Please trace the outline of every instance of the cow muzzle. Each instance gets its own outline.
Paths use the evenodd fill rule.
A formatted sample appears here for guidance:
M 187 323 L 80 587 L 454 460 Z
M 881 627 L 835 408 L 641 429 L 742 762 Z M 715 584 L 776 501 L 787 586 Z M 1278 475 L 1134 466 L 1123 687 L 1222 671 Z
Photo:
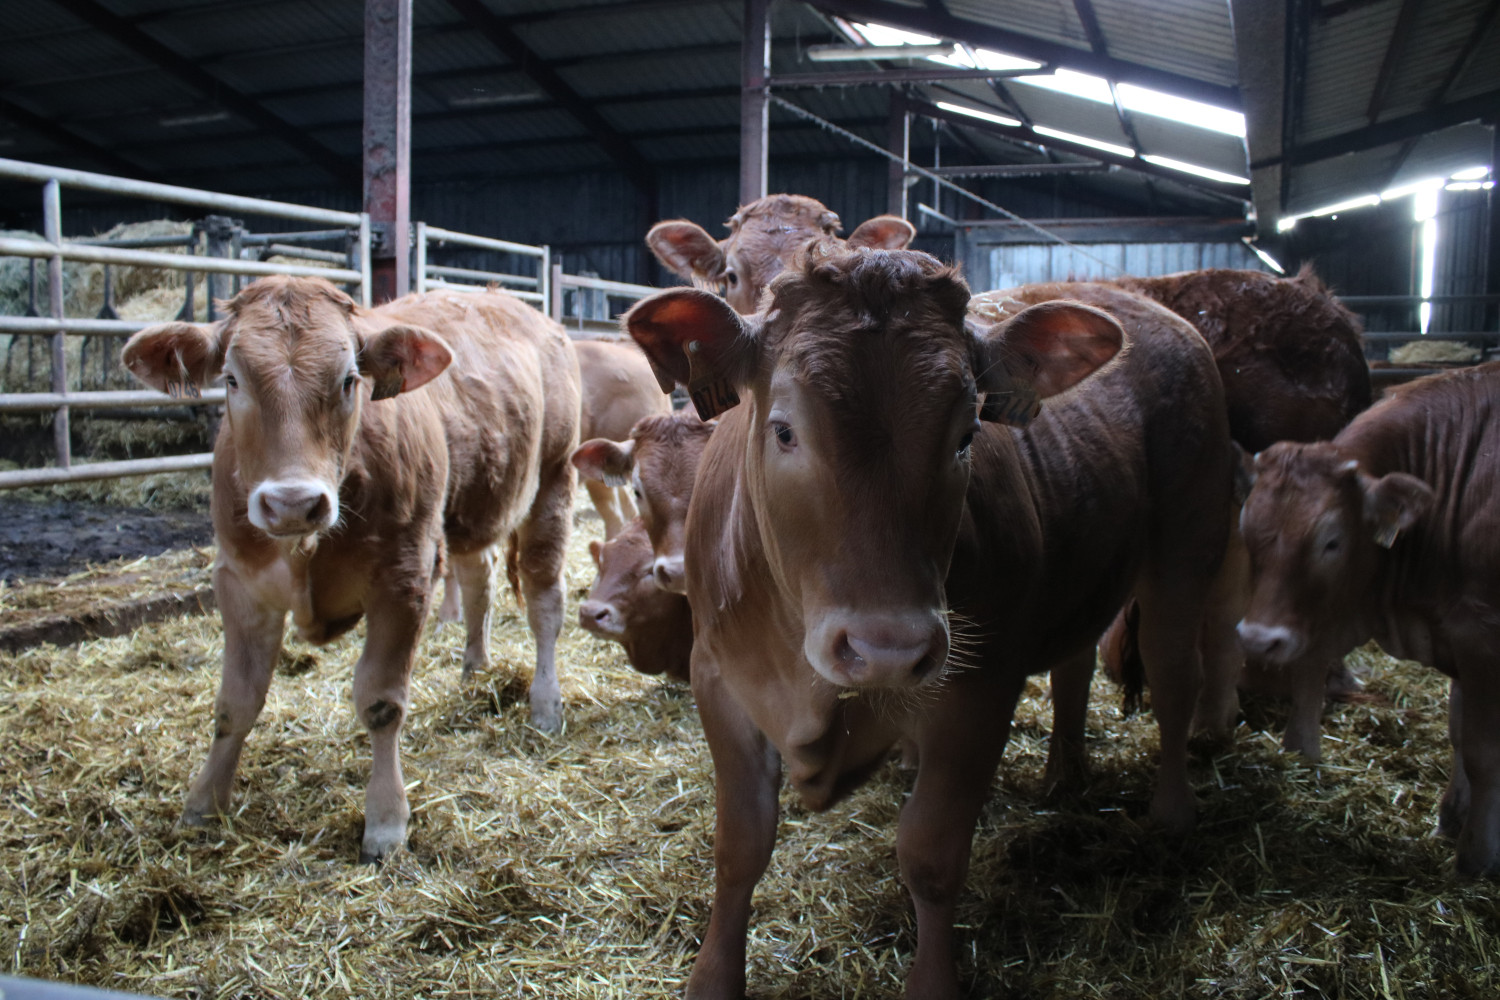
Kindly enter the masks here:
M 663 590 L 677 594 L 686 594 L 686 584 L 683 556 L 659 556 L 653 562 L 653 577 L 657 585 Z
M 616 638 L 624 633 L 624 625 L 618 610 L 610 603 L 593 600 L 586 600 L 579 605 L 579 626 L 596 635 L 607 638 Z
M 1243 619 L 1237 626 L 1237 632 L 1246 658 L 1274 666 L 1281 666 L 1296 660 L 1306 648 L 1306 640 L 1301 632 L 1281 625 L 1268 625 Z
M 337 522 L 339 514 L 338 497 L 324 482 L 311 479 L 265 480 L 251 491 L 248 502 L 248 517 L 252 524 L 273 537 L 283 538 L 302 537 L 329 529 Z
M 907 612 L 880 614 L 844 612 L 830 614 L 806 633 L 804 652 L 814 669 L 825 679 L 839 686 L 855 688 L 893 688 L 918 686 L 937 676 L 947 658 L 949 639 L 944 619 L 935 612 Z

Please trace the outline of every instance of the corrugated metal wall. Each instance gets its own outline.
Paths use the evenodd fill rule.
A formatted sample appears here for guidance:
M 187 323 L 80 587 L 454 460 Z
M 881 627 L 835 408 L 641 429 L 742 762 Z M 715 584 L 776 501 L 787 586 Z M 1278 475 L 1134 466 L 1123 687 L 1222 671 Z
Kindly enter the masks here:
M 965 255 L 965 268 L 973 288 L 998 289 L 1036 282 L 1107 279 L 1121 275 L 1154 276 L 1202 268 L 1245 268 L 1265 271 L 1263 263 L 1241 243 L 1103 243 L 1074 247 L 1057 244 L 1014 244 L 994 245 L 975 241 Z

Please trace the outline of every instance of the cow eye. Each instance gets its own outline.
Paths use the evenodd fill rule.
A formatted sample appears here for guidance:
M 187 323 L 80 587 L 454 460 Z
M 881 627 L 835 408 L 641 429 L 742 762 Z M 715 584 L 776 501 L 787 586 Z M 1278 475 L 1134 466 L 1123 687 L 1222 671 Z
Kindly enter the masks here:
M 777 421 L 772 424 L 772 428 L 780 447 L 788 452 L 796 446 L 796 436 L 794 430 L 786 422 Z
M 356 375 L 352 372 L 347 375 L 343 382 L 343 392 L 346 394 L 350 393 L 356 381 Z
M 968 429 L 961 438 L 958 445 L 957 454 L 960 458 L 965 457 L 970 449 L 979 426 L 977 419 Z
M 226 388 L 233 389 L 238 387 L 237 379 L 230 373 L 225 372 L 224 376 Z
M 732 271 L 726 273 L 725 281 L 730 288 L 736 287 L 738 283 L 738 277 L 736 273 Z
M 1330 554 L 1337 552 L 1340 547 L 1340 539 L 1334 538 L 1327 541 L 1324 546 L 1324 552 Z

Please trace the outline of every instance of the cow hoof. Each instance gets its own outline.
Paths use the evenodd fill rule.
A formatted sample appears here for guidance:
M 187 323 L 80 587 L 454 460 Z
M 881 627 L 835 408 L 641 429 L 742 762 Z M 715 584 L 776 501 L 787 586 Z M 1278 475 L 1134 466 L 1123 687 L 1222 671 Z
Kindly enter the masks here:
M 399 830 L 378 831 L 374 834 L 367 832 L 361 845 L 360 864 L 380 864 L 405 844 L 406 834 L 404 827 Z
M 1467 816 L 1467 802 L 1445 799 L 1439 805 L 1439 817 L 1437 829 L 1437 835 L 1446 839 L 1456 840 L 1459 836 Z
M 540 702 L 533 702 L 531 706 L 531 723 L 533 727 L 549 734 L 556 734 L 562 729 L 562 708 L 560 700 L 548 700 Z
M 475 677 L 488 672 L 490 665 L 488 656 L 477 656 L 470 654 L 466 654 L 463 661 L 461 677 L 462 681 L 467 682 L 472 681 Z
M 1308 764 L 1317 764 L 1321 762 L 1321 756 L 1320 735 L 1315 735 L 1310 738 L 1293 735 L 1290 731 L 1284 736 L 1283 747 L 1286 751 L 1300 755 Z
M 184 831 L 200 830 L 212 825 L 214 817 L 193 809 L 185 809 L 179 818 L 176 825 L 177 829 Z
M 1196 808 L 1190 793 L 1186 798 L 1178 796 L 1166 797 L 1158 794 L 1152 803 L 1149 814 L 1152 821 L 1167 835 L 1177 837 L 1185 836 L 1192 832 L 1196 822 Z
M 1500 877 L 1500 852 L 1492 847 L 1478 847 L 1461 843 L 1456 858 L 1456 867 L 1459 875 L 1467 878 Z

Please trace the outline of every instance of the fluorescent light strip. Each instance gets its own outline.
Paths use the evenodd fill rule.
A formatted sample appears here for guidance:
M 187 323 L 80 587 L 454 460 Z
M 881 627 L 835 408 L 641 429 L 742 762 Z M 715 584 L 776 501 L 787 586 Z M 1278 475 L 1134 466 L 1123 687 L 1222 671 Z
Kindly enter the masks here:
M 1041 135 L 1075 143 L 1110 152 L 1123 157 L 1131 158 L 1135 157 L 1135 151 L 1127 147 L 1104 141 L 1063 131 L 1040 125 L 1033 125 L 1033 131 Z
M 1013 127 L 1020 127 L 1023 123 L 1019 120 L 996 114 L 946 102 L 937 102 L 936 106 L 942 109 L 1003 125 Z
M 1456 181 L 1478 181 L 1482 180 L 1488 176 L 1490 172 L 1490 166 L 1475 166 L 1477 167 L 1468 168 L 1455 172 L 1449 175 L 1451 180 Z
M 1245 185 L 1251 184 L 1249 179 L 1190 163 L 1156 155 L 1143 154 L 1141 158 L 1147 162 L 1167 168 L 1230 184 Z

